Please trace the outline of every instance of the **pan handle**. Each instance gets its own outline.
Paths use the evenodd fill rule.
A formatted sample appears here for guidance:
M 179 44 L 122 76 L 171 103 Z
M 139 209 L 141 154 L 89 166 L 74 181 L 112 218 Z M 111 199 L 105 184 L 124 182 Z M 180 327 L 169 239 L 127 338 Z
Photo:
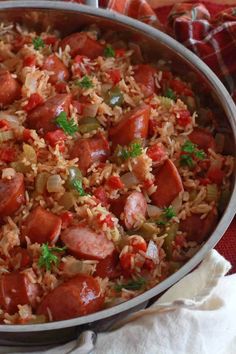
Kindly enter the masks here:
M 98 1 L 100 0 L 85 0 L 85 5 L 92 6 L 90 7 L 98 8 L 99 6 Z

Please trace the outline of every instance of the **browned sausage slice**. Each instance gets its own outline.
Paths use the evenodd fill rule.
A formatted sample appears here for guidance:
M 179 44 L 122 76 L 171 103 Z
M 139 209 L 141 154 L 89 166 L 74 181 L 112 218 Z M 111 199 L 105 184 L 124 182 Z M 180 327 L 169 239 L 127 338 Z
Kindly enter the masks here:
M 109 130 L 109 136 L 115 148 L 118 144 L 122 146 L 128 145 L 135 139 L 144 139 L 148 136 L 148 131 L 150 112 L 150 107 L 145 104 L 143 104 L 126 113 L 118 124 Z
M 105 47 L 95 40 L 91 39 L 86 33 L 81 32 L 79 33 L 75 33 L 64 38 L 60 43 L 60 47 L 65 50 L 66 45 L 69 45 L 71 50 L 70 53 L 72 57 L 74 57 L 78 54 L 80 55 L 84 55 L 90 58 L 90 59 L 94 59 L 98 57 L 99 56 L 103 55 L 104 48 Z
M 40 106 L 38 106 L 29 113 L 27 117 L 27 124 L 29 128 L 38 130 L 42 129 L 44 133 L 55 130 L 56 128 L 55 118 L 63 111 L 68 115 L 71 98 L 70 94 L 58 94 L 48 100 Z
M 44 243 L 55 244 L 59 236 L 61 230 L 61 226 L 62 222 L 60 217 L 56 215 L 51 212 L 44 209 L 40 206 L 38 206 L 30 213 L 26 219 L 22 228 L 22 233 L 23 237 L 27 236 L 31 241 L 32 243 L 36 243 L 36 242 L 40 244 Z
M 9 179 L 4 179 L 0 180 L 0 217 L 8 216 L 13 214 L 21 205 L 25 203 L 25 191 L 24 178 L 23 174 L 19 173 L 15 173 L 17 174 L 12 178 L 8 180 Z
M 22 273 L 14 272 L 13 273 L 5 274 L 1 275 L 0 282 L 0 307 L 10 314 L 13 314 L 18 311 L 17 305 L 22 305 L 29 304 L 34 307 L 36 303 L 36 298 L 39 293 L 39 286 L 30 282 L 26 275 Z
M 21 89 L 20 85 L 17 80 L 13 78 L 9 71 L 3 70 L 1 70 L 0 73 L 0 107 L 6 106 L 14 102 L 15 100 L 20 98 L 21 94 Z
M 93 260 L 100 260 L 105 258 L 109 255 L 111 255 L 115 248 L 113 242 L 107 239 L 106 235 L 103 232 L 97 233 L 88 227 L 84 226 L 76 225 L 78 226 L 73 226 L 64 230 L 61 235 L 61 239 L 70 252 L 77 257 L 85 259 Z
M 161 167 L 157 172 L 155 176 L 155 182 L 157 186 L 157 190 L 150 196 L 154 204 L 159 207 L 167 207 L 178 195 L 183 189 L 182 181 L 178 171 L 172 161 L 168 159 Z
M 147 97 L 151 95 L 155 92 L 155 84 L 154 75 L 156 72 L 156 71 L 152 66 L 145 64 L 139 64 L 135 70 L 134 74 L 134 78 L 137 83 L 138 83 L 146 98 Z
M 211 133 L 202 128 L 195 128 L 191 134 L 189 135 L 189 139 L 201 149 L 205 150 L 207 152 L 210 147 L 212 150 L 216 150 L 216 143 L 214 138 Z
M 62 284 L 57 287 L 47 295 L 42 301 L 37 310 L 37 315 L 44 315 L 51 320 L 57 321 L 64 320 L 76 317 L 81 316 L 101 310 L 103 306 L 104 300 L 99 283 L 96 279 L 88 275 L 81 274 L 74 277 Z
M 109 144 L 103 134 L 100 133 L 90 138 L 80 139 L 76 141 L 71 151 L 71 158 L 80 158 L 78 163 L 81 170 L 83 174 L 86 174 L 87 170 L 93 163 L 98 162 L 105 162 L 108 157 L 109 157 L 110 153 L 110 149 Z
M 42 69 L 46 70 L 50 72 L 54 72 L 50 76 L 49 82 L 53 84 L 57 83 L 59 81 L 66 81 L 69 79 L 70 75 L 68 70 L 64 63 L 54 54 L 51 54 L 51 55 L 47 57 L 43 65 Z
M 201 219 L 200 216 L 202 215 L 194 214 L 193 214 L 180 222 L 180 230 L 186 232 L 187 234 L 187 240 L 191 241 L 195 241 L 200 244 L 201 243 L 207 239 L 213 231 L 217 224 L 218 217 L 217 214 L 216 210 L 211 210 L 206 217 L 207 218 Z
M 120 220 L 128 230 L 139 227 L 143 222 L 145 220 L 145 216 L 147 211 L 147 203 L 145 198 L 141 192 L 135 191 L 127 195 L 123 196 L 115 200 L 111 200 L 111 210 L 119 219 L 124 212 L 123 220 Z

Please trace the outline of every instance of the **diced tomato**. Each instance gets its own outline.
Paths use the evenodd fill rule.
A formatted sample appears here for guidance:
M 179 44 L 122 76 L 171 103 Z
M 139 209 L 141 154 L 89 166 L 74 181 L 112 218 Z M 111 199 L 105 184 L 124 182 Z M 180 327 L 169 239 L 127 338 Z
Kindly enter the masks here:
M 211 182 L 215 183 L 219 185 L 221 184 L 225 175 L 225 174 L 220 168 L 213 166 L 211 166 L 208 171 L 207 174 L 207 179 L 208 177 L 211 181 Z
M 67 93 L 67 83 L 62 81 L 61 82 L 57 82 L 54 86 L 57 93 Z
M 32 139 L 31 133 L 30 129 L 25 128 L 23 131 L 23 133 L 22 138 L 24 142 L 27 142 Z
M 170 81 L 170 85 L 171 89 L 172 89 L 178 94 L 183 94 L 183 92 L 186 88 L 186 84 L 183 82 L 177 79 L 174 79 Z
M 59 149 L 62 153 L 64 150 L 64 141 L 68 140 L 67 139 L 67 137 L 63 131 L 59 129 L 57 129 L 57 130 L 46 133 L 45 138 L 45 139 L 48 143 L 50 145 L 53 147 L 54 147 L 57 145 L 59 145 Z
M 37 93 L 33 93 L 29 98 L 28 103 L 25 105 L 23 107 L 26 112 L 30 112 L 31 111 L 36 107 L 42 104 L 43 102 L 43 98 Z
M 167 80 L 173 79 L 172 78 L 173 76 L 171 72 L 169 71 L 163 71 L 162 74 L 162 79 Z
M 176 235 L 175 240 L 175 244 L 181 247 L 183 247 L 186 241 L 184 236 L 182 235 Z
M 24 57 L 23 62 L 23 67 L 31 67 L 36 65 L 36 57 L 35 55 L 32 55 Z
M 146 252 L 147 248 L 147 244 L 145 240 L 141 236 L 137 235 L 136 235 L 129 237 L 128 241 L 130 246 L 132 246 L 134 252 L 138 252 L 141 251 Z
M 6 162 L 12 162 L 14 161 L 16 157 L 16 153 L 15 149 L 10 147 L 5 147 L 7 148 L 1 148 L 0 151 L 0 161 L 8 163 Z
M 55 45 L 58 40 L 57 37 L 53 36 L 46 36 L 48 37 L 44 38 L 44 43 L 47 45 Z
M 106 183 L 111 189 L 116 190 L 124 188 L 124 185 L 120 178 L 121 177 L 116 176 L 113 176 L 109 177 L 109 178 Z
M 100 201 L 102 205 L 106 207 L 107 205 L 108 207 L 108 200 L 105 189 L 103 188 L 105 187 L 100 186 L 93 191 L 93 195 Z
M 150 259 L 145 259 L 145 261 L 143 267 L 144 268 L 151 271 L 152 270 L 156 267 L 156 264 Z
M 177 112 L 179 117 L 176 121 L 178 125 L 181 125 L 179 126 L 184 127 L 191 123 L 192 119 L 191 118 L 190 112 L 187 110 L 181 110 Z
M 143 187 L 146 191 L 147 190 L 154 184 L 154 180 L 150 179 L 146 179 L 143 183 Z
M 128 252 L 126 253 L 121 254 L 120 258 L 120 262 L 121 266 L 124 270 L 130 270 L 132 267 L 133 261 L 134 263 L 135 254 Z
M 0 128 L 2 131 L 9 130 L 10 126 L 9 122 L 7 120 L 3 119 L 1 119 L 0 122 Z
M 200 184 L 205 186 L 211 183 L 210 179 L 208 178 L 199 178 L 199 182 Z
M 60 213 L 60 217 L 62 221 L 62 229 L 64 229 L 68 227 L 72 223 L 73 219 L 73 214 L 71 213 L 72 212 L 67 211 L 63 212 L 61 215 Z
M 115 57 L 118 58 L 126 56 L 125 55 L 125 51 L 126 53 L 125 49 L 119 48 L 120 49 L 115 49 Z
M 116 69 L 108 71 L 108 75 L 109 74 L 112 81 L 114 85 L 120 82 L 121 78 L 121 74 L 119 69 Z
M 185 96 L 189 96 L 193 97 L 194 95 L 192 90 L 187 87 L 183 90 L 183 93 L 181 93 Z
M 147 151 L 147 155 L 151 158 L 153 162 L 159 163 L 163 161 L 167 156 L 166 152 L 163 147 L 160 143 L 158 143 L 149 147 Z
M 84 103 L 82 103 L 77 100 L 73 100 L 72 103 L 72 104 L 76 109 L 78 114 L 81 115 L 83 114 L 83 111 L 86 104 Z
M 77 63 L 82 63 L 84 59 L 89 58 L 84 55 L 76 55 L 74 59 L 74 62 Z
M 112 228 L 114 227 L 114 223 L 112 219 L 112 216 L 109 214 L 106 215 L 105 218 L 101 215 L 103 214 L 98 214 L 97 217 L 99 224 L 104 225 L 102 224 L 106 224 L 108 227 Z
M 149 122 L 149 126 L 148 133 L 151 138 L 156 132 L 158 127 L 160 127 L 160 122 L 159 122 L 155 119 L 150 119 Z
M 16 51 L 16 52 L 20 50 L 24 45 L 24 44 L 28 44 L 32 42 L 32 38 L 30 36 L 26 36 L 18 35 L 13 41 L 12 46 L 13 44 L 14 51 Z

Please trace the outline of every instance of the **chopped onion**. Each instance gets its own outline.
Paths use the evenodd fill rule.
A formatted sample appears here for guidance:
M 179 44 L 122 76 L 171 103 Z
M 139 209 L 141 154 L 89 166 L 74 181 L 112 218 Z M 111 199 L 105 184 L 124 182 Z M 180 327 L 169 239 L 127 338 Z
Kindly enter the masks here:
M 43 194 L 46 188 L 48 177 L 50 176 L 49 173 L 45 172 L 41 172 L 43 173 L 39 173 L 36 178 L 35 187 L 37 193 L 39 194 Z
M 129 188 L 133 186 L 138 184 L 139 183 L 138 180 L 133 173 L 129 172 L 121 176 L 121 179 L 123 183 L 124 183 L 127 188 Z
M 17 116 L 10 114 L 6 113 L 8 112 L 0 111 L 0 120 L 5 120 L 12 124 L 12 126 L 19 126 L 19 120 Z
M 63 206 L 66 210 L 70 210 L 74 205 L 75 201 L 75 197 L 74 197 L 73 193 L 69 192 L 65 192 L 59 201 L 59 204 Z
M 99 106 L 99 104 L 86 104 L 83 110 L 83 116 L 90 117 L 95 117 L 97 113 Z
M 92 274 L 92 271 L 93 273 L 95 267 L 93 264 L 89 264 L 84 262 L 80 260 L 78 260 L 73 257 L 69 257 L 66 259 L 66 263 L 65 261 L 63 269 L 63 274 L 67 275 L 68 276 L 73 276 L 79 273 L 86 274 Z
M 2 170 L 2 179 L 10 179 L 15 176 L 16 172 L 13 168 L 6 168 Z
M 1 131 L 0 134 L 0 142 L 4 142 L 10 140 L 12 140 L 14 138 L 14 134 L 13 131 L 9 130 L 10 131 Z
M 23 144 L 23 154 L 27 161 L 28 160 L 30 162 L 34 164 L 37 163 L 37 156 L 35 151 L 33 147 L 27 144 Z
M 112 84 L 108 83 L 104 84 L 102 84 L 101 88 L 101 92 L 104 93 L 105 93 L 112 88 Z
M 154 241 L 150 240 L 148 244 L 147 250 L 146 253 L 146 257 L 150 258 L 156 262 L 157 263 L 159 259 L 158 253 L 158 249 L 156 243 L 155 245 Z
M 162 209 L 156 206 L 148 204 L 147 207 L 147 211 L 149 218 L 154 218 L 159 217 L 162 213 Z
M 171 205 L 172 205 L 173 211 L 174 209 L 175 214 L 178 214 L 182 206 L 183 194 L 179 194 L 173 201 Z
M 49 193 L 60 192 L 63 190 L 62 184 L 62 180 L 60 176 L 60 175 L 55 174 L 50 176 L 47 181 L 47 190 Z

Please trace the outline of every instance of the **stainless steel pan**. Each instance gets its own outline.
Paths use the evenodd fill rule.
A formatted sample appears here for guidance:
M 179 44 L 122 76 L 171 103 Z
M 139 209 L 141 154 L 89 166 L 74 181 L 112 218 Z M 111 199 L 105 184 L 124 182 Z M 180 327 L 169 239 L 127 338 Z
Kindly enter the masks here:
M 146 56 L 152 59 L 159 58 L 172 61 L 174 70 L 193 82 L 197 92 L 202 98 L 203 102 L 212 106 L 219 119 L 219 129 L 225 134 L 228 145 L 228 152 L 235 154 L 236 138 L 236 108 L 229 94 L 223 85 L 213 73 L 200 59 L 167 35 L 145 24 L 110 11 L 66 2 L 56 1 L 6 1 L 0 3 L 0 21 L 12 21 L 27 25 L 35 30 L 42 30 L 50 26 L 59 30 L 65 35 L 92 23 L 96 23 L 105 31 L 112 29 L 124 34 L 129 41 L 138 42 L 146 53 Z M 198 252 L 177 272 L 150 290 L 135 298 L 114 307 L 89 315 L 69 320 L 44 324 L 26 325 L 0 325 L 0 344 L 22 344 L 26 345 L 61 342 L 75 337 L 84 328 L 96 328 L 103 329 L 118 316 L 123 317 L 128 312 L 145 303 L 168 288 L 192 270 L 217 243 L 225 232 L 235 213 L 236 207 L 235 175 L 232 181 L 232 194 L 229 204 L 215 230 L 207 241 Z M 90 0 L 89 2 L 96 6 L 97 0 Z

